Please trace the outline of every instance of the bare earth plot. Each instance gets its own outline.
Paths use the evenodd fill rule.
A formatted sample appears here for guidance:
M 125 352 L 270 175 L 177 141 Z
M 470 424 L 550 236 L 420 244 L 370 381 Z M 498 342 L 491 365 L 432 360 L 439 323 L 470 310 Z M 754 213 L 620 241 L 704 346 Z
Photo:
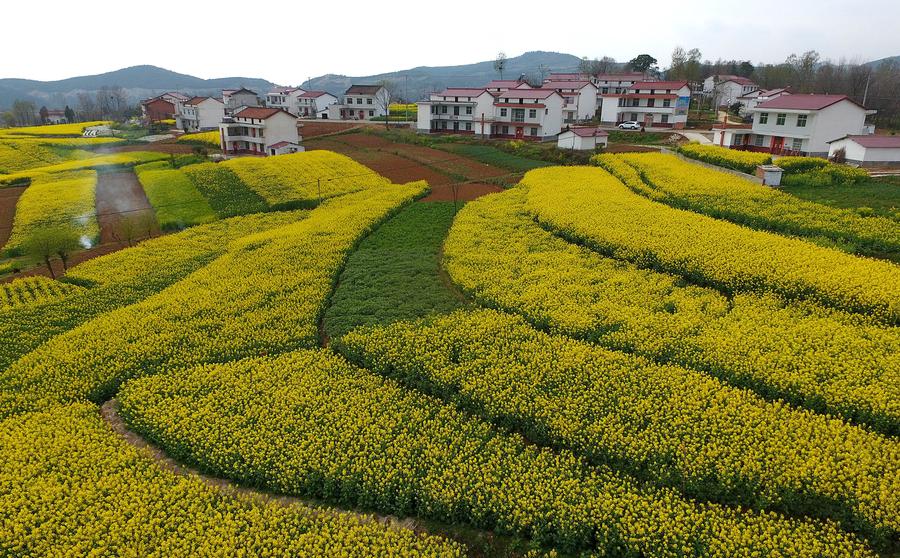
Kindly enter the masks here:
M 8 187 L 0 189 L 0 249 L 4 246 L 8 240 L 12 230 L 12 226 L 15 214 L 16 203 L 26 187 L 24 186 L 19 186 L 15 187 Z
M 99 172 L 96 190 L 96 208 L 98 220 L 100 227 L 101 244 L 119 243 L 126 242 L 124 227 L 129 220 L 136 223 L 154 223 L 152 233 L 158 234 L 158 230 L 155 226 L 154 211 L 141 185 L 133 171 L 129 169 L 124 171 L 104 172 Z M 139 231 L 137 236 L 142 236 Z

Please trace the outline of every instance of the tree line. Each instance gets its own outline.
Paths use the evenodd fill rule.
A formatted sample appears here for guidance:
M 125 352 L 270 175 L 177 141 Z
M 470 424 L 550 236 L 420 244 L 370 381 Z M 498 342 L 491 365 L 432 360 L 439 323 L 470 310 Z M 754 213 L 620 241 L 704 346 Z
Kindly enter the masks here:
M 125 89 L 120 86 L 104 86 L 94 92 L 81 92 L 76 95 L 76 102 L 74 108 L 67 104 L 64 109 L 67 122 L 90 121 L 108 119 L 115 120 L 122 119 L 139 114 L 137 105 L 130 103 Z M 44 106 L 39 107 L 33 101 L 19 99 L 14 101 L 10 110 L 0 113 L 0 124 L 10 127 L 44 124 L 48 123 L 48 108 Z M 54 96 L 54 102 L 60 102 L 63 96 Z

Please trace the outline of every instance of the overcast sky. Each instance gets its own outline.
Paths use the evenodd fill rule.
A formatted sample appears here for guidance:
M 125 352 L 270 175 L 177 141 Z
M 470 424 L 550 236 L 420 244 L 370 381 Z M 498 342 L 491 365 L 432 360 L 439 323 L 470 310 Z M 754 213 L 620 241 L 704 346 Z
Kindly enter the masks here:
M 0 76 L 48 80 L 103 72 L 140 64 L 150 64 L 205 78 L 236 76 L 264 78 L 280 84 L 295 84 L 325 73 L 362 76 L 426 65 L 455 65 L 493 59 L 500 50 L 512 57 L 531 50 L 548 50 L 592 57 L 608 55 L 625 62 L 639 53 L 651 53 L 665 68 L 675 45 L 700 48 L 705 59 L 749 59 L 754 62 L 781 62 L 790 54 L 815 48 L 824 58 L 870 60 L 900 54 L 900 0 L 754 0 L 748 3 L 711 0 L 665 1 L 570 0 L 559 2 L 466 0 L 394 2 L 342 0 L 331 2 L 245 2 L 194 0 L 187 2 L 134 2 L 130 0 L 43 0 L 39 2 L 4 0 L 0 6 L 0 20 L 5 20 L 0 41 Z

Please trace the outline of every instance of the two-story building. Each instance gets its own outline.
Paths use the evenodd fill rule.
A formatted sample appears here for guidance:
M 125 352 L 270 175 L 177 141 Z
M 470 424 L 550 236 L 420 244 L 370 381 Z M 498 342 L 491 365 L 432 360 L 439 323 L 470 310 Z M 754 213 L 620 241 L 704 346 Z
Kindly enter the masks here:
M 652 81 L 645 76 L 645 74 L 638 72 L 624 72 L 622 73 L 613 73 L 599 74 L 593 77 L 593 82 L 598 88 L 599 95 L 624 93 L 633 85 L 637 82 L 642 81 Z
M 639 81 L 626 88 L 624 92 L 601 94 L 603 101 L 601 108 L 601 122 L 615 124 L 627 121 L 636 121 L 647 127 L 669 127 L 678 129 L 683 128 L 687 121 L 691 91 L 687 81 Z
M 743 95 L 736 100 L 743 105 L 741 112 L 742 116 L 748 114 L 759 104 L 774 99 L 783 95 L 788 95 L 792 93 L 790 87 L 778 88 L 766 90 L 757 89 Z
M 301 88 L 297 87 L 277 87 L 266 93 L 265 104 L 267 107 L 280 108 L 294 115 L 299 115 L 299 98 L 306 91 Z
M 545 81 L 541 88 L 555 90 L 564 98 L 563 115 L 563 122 L 570 123 L 592 119 L 597 112 L 598 88 L 590 81 Z
M 322 118 L 327 119 L 329 116 L 329 107 L 336 104 L 338 101 L 337 97 L 324 91 L 307 91 L 298 97 L 299 116 L 306 118 Z
M 417 132 L 422 133 L 438 133 L 445 132 L 450 133 L 473 134 L 484 136 L 487 125 L 493 117 L 494 109 L 494 95 L 485 88 L 448 88 L 441 92 L 430 95 L 429 100 L 417 103 Z
M 485 87 L 488 91 L 496 93 L 518 88 L 531 89 L 531 85 L 521 79 L 516 80 L 493 80 L 486 85 Z
M 296 152 L 304 150 L 300 143 L 302 139 L 300 132 L 301 124 L 297 117 L 280 108 L 266 107 L 246 107 L 231 115 L 225 116 L 219 125 L 221 150 L 227 155 L 244 154 L 263 156 Z
M 259 97 L 254 91 L 244 88 L 238 89 L 227 89 L 223 90 L 223 102 L 226 115 L 231 115 L 236 111 L 244 107 L 260 107 L 260 102 Z
M 329 107 L 329 114 L 334 118 L 350 120 L 369 120 L 373 118 L 387 116 L 387 110 L 386 101 L 390 98 L 387 91 L 382 85 L 367 85 L 353 84 L 344 92 L 343 102 L 334 104 Z
M 874 128 L 865 124 L 866 116 L 873 113 L 845 95 L 793 94 L 782 96 L 760 103 L 752 110 L 753 124 L 748 126 L 719 125 L 713 128 L 713 144 L 739 149 L 785 155 L 797 155 L 828 156 L 830 142 L 849 135 L 853 136 L 866 135 L 874 132 Z
M 177 105 L 191 99 L 188 96 L 178 92 L 167 92 L 157 96 L 141 101 L 142 120 L 153 122 L 158 122 L 162 120 L 175 119 L 178 112 Z
M 739 101 L 739 98 L 752 92 L 759 89 L 758 85 L 748 78 L 731 75 L 713 75 L 706 78 L 703 83 L 703 90 L 704 94 L 713 96 L 715 106 L 729 106 Z
M 177 103 L 176 127 L 187 132 L 195 132 L 203 130 L 215 130 L 225 117 L 224 103 L 216 98 L 201 96 L 196 96 L 186 101 Z

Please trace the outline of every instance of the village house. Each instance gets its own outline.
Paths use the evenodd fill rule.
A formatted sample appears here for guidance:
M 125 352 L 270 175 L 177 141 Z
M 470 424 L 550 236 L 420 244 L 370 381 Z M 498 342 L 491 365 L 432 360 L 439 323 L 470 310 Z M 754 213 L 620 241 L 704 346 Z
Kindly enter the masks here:
M 564 98 L 554 89 L 511 89 L 501 92 L 492 92 L 484 88 L 449 88 L 440 93 L 432 94 L 429 100 L 418 103 L 417 130 L 421 133 L 470 133 L 483 137 L 493 137 L 537 140 L 554 139 L 562 128 Z
M 555 90 L 564 97 L 563 122 L 568 123 L 593 119 L 597 112 L 598 88 L 590 81 L 545 81 L 541 88 Z
M 869 134 L 867 135 L 850 135 L 828 142 L 829 146 L 828 158 L 834 158 L 842 149 L 845 162 L 858 165 L 863 167 L 900 166 L 900 136 L 884 136 Z
M 222 91 L 225 114 L 230 115 L 243 107 L 260 107 L 259 97 L 255 92 L 245 88 L 239 89 L 226 89 Z
M 174 119 L 177 114 L 176 104 L 182 102 L 189 100 L 189 96 L 169 92 L 140 102 L 142 119 L 149 122 L 157 122 L 169 119 Z
M 304 89 L 297 87 L 277 87 L 267 93 L 265 103 L 267 107 L 280 108 L 292 114 L 296 115 L 300 115 L 300 106 L 299 99 L 305 93 Z
M 301 125 L 297 117 L 280 108 L 266 107 L 245 107 L 232 115 L 224 117 L 219 125 L 221 150 L 227 155 L 238 154 L 246 154 L 263 156 L 297 152 L 305 150 L 300 144 L 302 138 L 299 129 Z
M 799 94 L 781 96 L 758 104 L 752 111 L 753 125 L 733 125 L 721 124 L 713 128 L 713 143 L 739 149 L 785 155 L 808 155 L 826 157 L 829 152 L 829 142 L 848 136 L 868 135 L 874 132 L 874 128 L 866 125 L 866 116 L 873 113 L 845 95 Z
M 685 127 L 690 101 L 691 90 L 686 81 L 639 81 L 626 88 L 623 93 L 613 93 L 601 94 L 603 101 L 601 108 L 601 122 L 614 124 L 626 121 L 636 121 L 647 127 L 668 127 L 679 129 Z
M 223 102 L 215 98 L 202 96 L 198 96 L 177 104 L 176 127 L 187 132 L 195 132 L 203 130 L 214 130 L 219 126 L 225 115 Z
M 522 79 L 516 80 L 493 80 L 484 87 L 490 92 L 494 92 L 496 93 L 519 88 L 530 89 L 532 88 L 527 82 Z
M 336 104 L 338 101 L 337 97 L 324 91 L 307 91 L 298 97 L 298 105 L 299 109 L 298 116 L 310 118 L 322 118 L 327 119 L 329 116 L 329 107 Z
M 598 94 L 601 95 L 613 93 L 623 93 L 636 82 L 641 81 L 653 81 L 647 78 L 645 74 L 638 72 L 626 72 L 622 73 L 613 73 L 599 74 L 593 77 L 592 81 L 598 88 Z
M 47 111 L 46 124 L 63 124 L 67 123 L 67 118 L 64 110 L 56 109 L 50 109 Z
M 557 147 L 561 149 L 580 150 L 588 150 L 592 151 L 599 147 L 606 147 L 608 144 L 608 132 L 596 127 L 573 127 L 560 133 L 557 137 Z
M 729 106 L 737 102 L 739 98 L 752 92 L 759 89 L 758 85 L 748 78 L 731 75 L 713 75 L 706 78 L 703 83 L 703 92 L 708 95 L 713 96 L 715 106 Z
M 736 100 L 742 104 L 741 115 L 748 114 L 760 103 L 777 98 L 783 95 L 788 95 L 792 93 L 788 86 L 787 88 L 778 88 L 767 90 L 757 89 L 743 95 Z
M 373 118 L 387 116 L 386 100 L 388 100 L 388 92 L 382 85 L 352 85 L 345 91 L 343 103 L 330 105 L 329 112 L 332 118 L 355 120 L 369 120 Z

